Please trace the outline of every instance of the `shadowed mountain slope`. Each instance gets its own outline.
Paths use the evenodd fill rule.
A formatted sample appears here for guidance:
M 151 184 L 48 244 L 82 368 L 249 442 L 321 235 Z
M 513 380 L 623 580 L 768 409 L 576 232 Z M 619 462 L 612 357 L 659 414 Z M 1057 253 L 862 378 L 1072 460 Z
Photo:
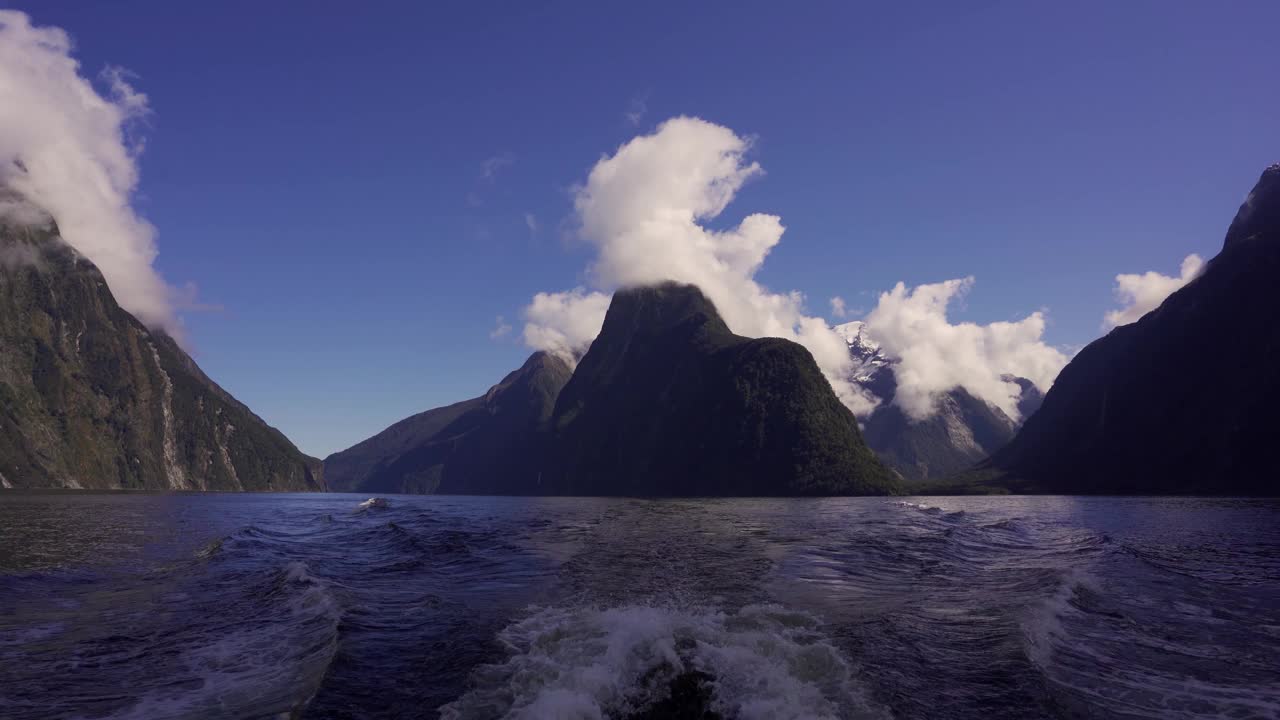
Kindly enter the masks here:
M 61 239 L 53 222 L 19 222 L 12 213 L 0 218 L 0 487 L 120 488 L 196 490 L 324 490 L 319 461 L 300 453 L 292 443 L 206 376 L 170 336 L 146 328 L 117 304 L 98 268 Z M 21 200 L 10 194 L 5 199 L 11 209 Z
M 1062 372 L 1040 407 L 1009 445 L 963 481 L 1021 492 L 1219 494 L 1280 495 L 1276 462 L 1276 410 L 1280 405 L 1280 292 L 1280 164 L 1268 168 L 1230 225 L 1222 250 L 1197 277 L 1135 323 L 1118 327 L 1081 351 Z M 1205 348 L 1213 349 L 1213 364 L 1204 363 Z
M 781 495 L 882 494 L 897 490 L 896 479 L 864 444 L 855 419 L 837 398 L 808 351 L 796 343 L 776 338 L 748 339 L 731 334 L 711 302 L 695 286 L 668 283 L 616 292 L 600 333 L 559 396 L 552 424 L 555 438 L 544 481 L 558 493 L 602 495 Z

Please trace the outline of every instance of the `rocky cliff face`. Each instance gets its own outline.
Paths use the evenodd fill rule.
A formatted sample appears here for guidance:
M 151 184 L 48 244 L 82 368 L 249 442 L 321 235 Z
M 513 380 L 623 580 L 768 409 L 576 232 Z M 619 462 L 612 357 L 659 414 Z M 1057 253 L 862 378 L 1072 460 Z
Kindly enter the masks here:
M 896 480 L 865 445 L 853 416 L 840 402 L 804 347 L 778 338 L 748 339 L 732 335 L 709 300 L 695 287 L 669 283 L 619 291 L 613 298 L 601 332 L 559 396 L 551 425 L 555 436 L 544 474 L 544 484 L 557 493 L 601 495 L 774 495 L 883 494 L 897 490 Z
M 35 219 L 30 207 L 15 211 L 21 200 L 7 195 L 0 216 L 0 487 L 124 488 L 194 490 L 323 490 L 320 462 L 302 455 L 289 441 L 208 378 L 170 337 L 146 328 L 117 304 L 98 269 L 61 239 L 53 222 Z
M 1231 224 L 1222 249 L 1201 274 L 1136 323 L 1118 327 L 1085 348 L 1064 369 L 1038 411 L 1004 450 L 968 479 L 972 482 L 1023 492 L 1101 493 L 1280 494 L 1275 465 L 1275 410 L 1280 404 L 1280 373 L 1276 373 L 1276 358 L 1280 356 L 1280 294 L 1276 292 L 1280 269 L 1280 164 L 1267 169 Z M 1203 347 L 1214 348 L 1215 366 L 1206 373 L 1203 364 Z

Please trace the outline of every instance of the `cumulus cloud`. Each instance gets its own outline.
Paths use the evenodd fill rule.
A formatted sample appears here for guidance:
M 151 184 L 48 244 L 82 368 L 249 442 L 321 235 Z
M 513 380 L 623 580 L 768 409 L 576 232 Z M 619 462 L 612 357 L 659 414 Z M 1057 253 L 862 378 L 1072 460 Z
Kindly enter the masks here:
M 897 360 L 894 370 L 898 385 L 894 401 L 910 418 L 923 419 L 934 413 L 936 397 L 959 386 L 1016 419 L 1019 387 L 1002 379 L 1005 373 L 1027 378 L 1042 390 L 1047 390 L 1068 359 L 1064 353 L 1042 342 L 1046 318 L 1038 311 L 1017 322 L 997 322 L 986 325 L 971 323 L 952 324 L 947 318 L 947 306 L 973 286 L 973 277 L 922 285 L 909 290 L 902 282 L 880 296 L 877 306 L 867 316 L 865 330 L 885 354 Z
M 554 352 L 573 361 L 599 332 L 613 289 L 671 280 L 698 285 L 714 303 L 732 332 L 749 337 L 780 337 L 798 342 L 808 348 L 841 400 L 858 414 L 867 414 L 876 403 L 849 380 L 852 364 L 845 341 L 821 319 L 804 314 L 804 297 L 800 292 L 772 293 L 753 279 L 771 249 L 779 243 L 784 230 L 779 216 L 759 213 L 746 216 L 736 227 L 714 231 L 703 224 L 721 215 L 745 182 L 762 174 L 759 164 L 745 159 L 751 142 L 727 128 L 692 117 L 676 117 L 661 124 L 654 133 L 636 137 L 596 163 L 584 184 L 576 189 L 574 203 L 581 236 L 597 253 L 586 274 L 594 290 L 579 288 L 563 293 L 540 293 L 526 310 L 525 341 L 533 347 Z
M 1103 327 L 1107 329 L 1135 322 L 1143 316 L 1160 305 L 1168 296 L 1188 283 L 1199 274 L 1204 265 L 1203 259 L 1198 254 L 1190 254 L 1182 261 L 1179 276 L 1171 277 L 1152 271 L 1141 274 L 1120 274 L 1116 276 L 1115 294 L 1122 307 L 1106 314 Z
M 583 185 L 575 189 L 574 204 L 581 236 L 596 252 L 585 273 L 591 287 L 556 293 L 539 293 L 525 311 L 524 342 L 575 362 L 598 334 L 614 288 L 673 280 L 697 285 L 711 298 L 732 332 L 749 337 L 780 337 L 798 342 L 810 351 L 838 396 L 856 415 L 867 416 L 879 402 L 850 380 L 854 369 L 846 341 L 823 319 L 806 315 L 802 292 L 771 292 L 754 277 L 785 231 L 779 216 L 750 213 L 735 226 L 718 231 L 706 225 L 723 213 L 744 183 L 763 174 L 759 165 L 746 159 L 751 142 L 728 129 L 696 118 L 680 117 L 663 122 L 654 133 L 634 138 L 595 164 Z M 866 318 L 866 333 L 892 359 L 899 386 L 894 401 L 910 416 L 919 420 L 934 413 L 936 396 L 960 386 L 1016 418 L 1019 387 L 1002 379 L 1005 373 L 1024 377 L 1047 390 L 1068 358 L 1043 342 L 1045 316 L 1038 311 L 1017 322 L 951 324 L 947 316 L 948 305 L 972 286 L 972 277 L 909 288 L 902 283 L 880 296 L 877 307 Z M 851 312 L 841 296 L 830 299 L 831 315 L 841 318 Z
M 506 336 L 512 331 L 513 327 L 505 321 L 504 316 L 498 314 L 494 329 L 490 332 L 489 337 L 495 340 L 500 339 Z
M 36 226 L 47 226 L 52 219 L 47 213 L 21 196 L 6 190 L 0 186 L 0 222 L 11 223 L 19 227 Z
M 536 238 L 539 230 L 539 223 L 536 216 L 531 213 L 524 213 L 524 220 L 529 232 L 531 238 Z
M 584 354 L 601 329 L 611 296 L 579 287 L 569 291 L 553 293 L 537 293 L 524 311 L 526 322 L 523 333 L 525 343 L 535 349 L 547 351 L 573 364 Z
M 55 27 L 34 27 L 24 13 L 0 9 L 0 185 L 13 189 L 56 218 L 62 237 L 101 269 L 117 302 L 145 323 L 177 335 L 180 325 L 174 310 L 174 293 L 153 266 L 157 253 L 154 228 L 129 205 L 138 181 L 137 157 L 142 147 L 130 131 L 148 111 L 147 97 L 132 88 L 121 70 L 109 69 L 102 74 L 103 94 L 81 75 L 67 33 Z

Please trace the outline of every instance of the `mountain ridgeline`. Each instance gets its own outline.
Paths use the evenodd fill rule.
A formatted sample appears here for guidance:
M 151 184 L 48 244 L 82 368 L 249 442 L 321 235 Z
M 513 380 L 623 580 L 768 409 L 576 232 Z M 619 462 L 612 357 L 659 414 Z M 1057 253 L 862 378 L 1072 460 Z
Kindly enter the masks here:
M 1274 409 L 1280 405 L 1280 293 L 1280 164 L 1267 169 L 1231 223 L 1222 250 L 1198 276 L 1137 322 L 1116 328 L 1073 357 L 1046 396 L 1025 378 L 1005 377 L 1020 389 L 1016 418 L 958 388 L 938 397 L 936 413 L 923 420 L 909 418 L 892 401 L 897 391 L 894 364 L 855 322 L 840 326 L 855 364 L 853 381 L 882 401 L 863 428 L 840 402 L 807 349 L 784 339 L 736 337 L 700 289 L 671 282 L 616 292 L 598 336 L 576 366 L 541 351 L 482 396 L 415 415 L 322 462 L 308 457 L 209 378 L 170 336 L 146 327 L 117 304 L 100 270 L 62 239 L 56 225 L 13 193 L 0 189 L 0 488 L 54 488 L 336 491 L 522 495 L 749 496 L 888 494 L 907 488 L 941 492 L 1101 493 L 1278 495 L 1272 448 Z
M 711 302 L 696 287 L 667 283 L 618 291 L 610 305 L 602 330 L 574 371 L 559 359 L 540 352 L 483 397 L 413 416 L 324 462 L 332 488 L 371 491 L 592 495 L 683 496 L 880 494 L 897 491 L 897 479 L 863 443 L 855 418 L 837 399 L 809 353 L 796 343 L 774 338 L 752 340 L 731 334 Z
M 319 461 L 302 454 L 282 435 L 208 378 L 171 337 L 147 328 L 117 304 L 98 268 L 62 239 L 53 221 L 30 221 L 35 209 L 25 206 L 23 221 L 12 210 L 24 201 L 6 192 L 0 204 L 11 212 L 0 214 L 0 486 L 7 488 L 74 488 L 206 490 L 325 490 Z
M 1280 292 L 1280 166 L 1268 167 L 1230 225 L 1222 251 L 1207 264 L 1202 273 L 1137 322 L 1119 327 L 1084 348 L 1062 371 L 1043 403 L 1009 445 L 960 481 L 973 488 L 1026 492 L 1140 494 L 1280 495 L 1275 448 L 1276 409 L 1280 406 Z
M 547 425 L 557 397 L 573 372 L 566 362 L 546 352 L 534 353 L 521 368 L 509 374 L 483 396 L 411 416 L 351 448 L 332 455 L 325 459 L 326 476 L 333 491 L 464 494 L 536 494 L 539 486 Z

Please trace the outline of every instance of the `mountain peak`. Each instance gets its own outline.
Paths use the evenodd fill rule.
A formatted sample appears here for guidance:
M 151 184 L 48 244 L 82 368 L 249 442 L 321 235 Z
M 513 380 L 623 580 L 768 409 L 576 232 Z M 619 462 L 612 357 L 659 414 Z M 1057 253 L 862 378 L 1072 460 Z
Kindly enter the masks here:
M 667 282 L 622 290 L 615 294 L 600 332 L 558 398 L 551 426 L 556 434 L 554 451 L 546 470 L 546 487 L 557 493 L 623 495 L 792 495 L 885 493 L 895 490 L 896 480 L 863 443 L 855 418 L 840 402 L 806 348 L 780 338 L 747 339 L 731 333 L 706 295 L 695 286 Z
M 528 357 L 521 367 L 507 374 L 499 384 L 499 386 L 509 384 L 513 381 L 544 371 L 558 372 L 563 369 L 569 369 L 564 360 L 546 351 L 536 351 Z
M 708 330 L 729 332 L 715 305 L 697 286 L 673 281 L 665 281 L 660 283 L 624 288 L 616 292 L 607 312 L 602 333 L 613 330 L 645 328 L 650 331 L 663 331 L 686 325 L 691 329 L 706 327 Z
M 1224 243 L 1224 249 L 1265 232 L 1275 233 L 1280 230 L 1280 163 L 1275 163 L 1264 170 L 1260 178 L 1241 206 L 1229 228 Z
M 844 339 L 846 343 L 852 346 L 859 345 L 873 350 L 879 348 L 879 344 L 871 340 L 865 333 L 866 325 L 864 321 L 852 321 L 845 323 L 833 326 L 833 330 Z
M 485 396 L 486 403 L 493 404 L 500 401 L 508 392 L 517 391 L 521 395 L 540 394 L 551 398 L 547 408 L 548 413 L 554 402 L 554 398 L 572 374 L 573 370 L 563 359 L 544 351 L 539 351 L 530 355 L 521 367 L 507 374 L 500 382 L 489 389 Z

